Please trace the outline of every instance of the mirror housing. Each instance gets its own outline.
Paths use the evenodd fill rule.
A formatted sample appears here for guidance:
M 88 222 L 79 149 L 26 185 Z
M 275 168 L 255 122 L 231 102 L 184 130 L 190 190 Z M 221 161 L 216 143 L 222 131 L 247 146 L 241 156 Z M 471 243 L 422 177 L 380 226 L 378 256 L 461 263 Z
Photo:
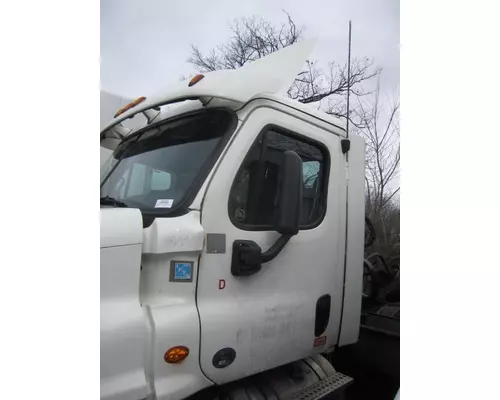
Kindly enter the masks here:
M 259 245 L 253 241 L 245 240 L 237 240 L 233 242 L 233 249 L 232 256 L 231 271 L 234 276 L 250 276 L 260 271 L 263 263 L 271 262 L 283 249 L 291 238 L 299 232 L 302 207 L 303 173 L 302 161 L 299 155 L 292 151 L 287 151 L 283 153 L 282 166 L 278 184 L 278 210 L 275 228 L 281 235 L 275 243 L 267 251 L 263 253 Z
M 299 155 L 293 151 L 287 151 L 283 153 L 283 158 L 281 172 L 279 179 L 278 212 L 277 211 L 276 230 L 283 235 L 295 235 L 299 233 L 302 205 L 303 174 L 302 161 Z

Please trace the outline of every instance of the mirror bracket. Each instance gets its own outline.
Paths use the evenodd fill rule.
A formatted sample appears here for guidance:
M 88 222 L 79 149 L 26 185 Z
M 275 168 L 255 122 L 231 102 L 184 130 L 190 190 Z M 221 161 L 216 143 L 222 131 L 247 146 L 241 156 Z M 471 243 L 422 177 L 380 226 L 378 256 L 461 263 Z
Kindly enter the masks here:
M 342 153 L 345 154 L 350 150 L 350 140 L 348 139 L 342 139 L 341 141 L 341 145 Z
M 278 239 L 267 251 L 263 253 L 259 245 L 253 241 L 245 240 L 238 240 L 234 241 L 233 246 L 231 269 L 231 273 L 235 276 L 250 276 L 260 271 L 263 263 L 266 263 L 271 261 L 281 252 L 293 235 L 281 235 Z
M 261 263 L 261 259 L 262 251 L 259 245 L 253 241 L 247 240 L 237 240 L 233 242 L 233 247 L 231 267 L 231 273 L 235 276 L 249 276 L 259 272 L 262 266 Z

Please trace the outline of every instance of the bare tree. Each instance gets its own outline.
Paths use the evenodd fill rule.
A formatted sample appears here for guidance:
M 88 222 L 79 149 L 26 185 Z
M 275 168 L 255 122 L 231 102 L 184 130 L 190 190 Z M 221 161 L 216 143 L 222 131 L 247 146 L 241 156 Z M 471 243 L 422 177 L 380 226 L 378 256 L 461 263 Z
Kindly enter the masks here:
M 358 104 L 351 118 L 356 120 L 359 127 L 356 132 L 364 137 L 366 145 L 365 173 L 366 187 L 366 212 L 372 221 L 379 234 L 380 245 L 386 247 L 394 244 L 399 241 L 399 203 L 396 198 L 400 190 L 399 179 L 400 155 L 399 97 L 397 97 L 385 108 L 380 99 L 380 89 L 378 85 L 376 91 L 369 97 L 358 101 Z
M 241 19 L 230 25 L 232 35 L 228 41 L 205 54 L 195 45 L 191 45 L 191 54 L 187 61 L 197 68 L 202 72 L 224 69 L 235 69 L 296 42 L 302 38 L 304 27 L 298 27 L 288 13 L 286 13 L 286 21 L 277 26 L 261 18 L 254 17 Z M 341 64 L 329 62 L 326 71 L 319 67 L 317 62 L 308 60 L 306 67 L 297 77 L 295 81 L 288 91 L 288 96 L 303 103 L 312 103 L 321 102 L 324 98 L 329 100 L 327 112 L 340 117 L 346 117 L 345 98 L 348 86 L 347 63 Z M 380 74 L 380 69 L 373 66 L 373 61 L 365 58 L 361 60 L 355 59 L 351 64 L 351 74 L 350 83 L 352 95 L 359 97 L 369 94 L 363 88 L 362 83 Z
M 380 89 L 373 92 L 367 91 L 365 83 L 379 76 L 381 69 L 374 66 L 373 61 L 367 58 L 356 58 L 351 61 L 350 81 L 347 63 L 329 62 L 325 68 L 321 67 L 317 61 L 308 60 L 305 67 L 298 75 L 287 93 L 289 97 L 303 103 L 315 103 L 327 113 L 342 118 L 347 118 L 358 133 L 364 136 L 367 144 L 366 179 L 367 187 L 367 214 L 371 217 L 378 232 L 378 237 L 388 246 L 395 238 L 399 239 L 399 206 L 393 201 L 400 188 L 395 184 L 399 169 L 399 101 L 394 102 L 389 110 L 384 110 L 380 101 Z M 231 36 L 228 41 L 205 54 L 195 45 L 191 45 L 191 54 L 187 61 L 202 72 L 226 69 L 235 69 L 271 53 L 301 40 L 305 27 L 299 27 L 285 11 L 286 20 L 277 26 L 259 17 L 243 18 L 230 25 Z M 346 96 L 349 86 L 353 98 L 351 102 L 352 107 L 348 117 L 346 107 Z M 311 180 L 315 173 L 311 170 Z
M 221 45 L 216 48 L 211 50 L 208 55 L 204 55 L 197 46 L 191 44 L 191 55 L 187 61 L 201 70 L 201 72 L 238 68 L 249 62 L 254 61 L 284 47 L 286 47 L 298 41 L 302 34 L 304 28 L 297 28 L 291 17 L 287 14 L 288 19 L 286 23 L 282 23 L 280 27 L 275 26 L 269 22 L 257 17 L 244 18 L 230 25 L 232 35 L 227 43 Z
M 351 119 L 356 119 L 361 127 L 356 131 L 366 139 L 366 179 L 368 196 L 375 212 L 392 200 L 399 191 L 399 185 L 395 185 L 399 174 L 400 152 L 400 137 L 399 114 L 400 105 L 399 98 L 395 99 L 386 111 L 380 100 L 380 90 L 379 85 L 370 99 L 359 101 Z

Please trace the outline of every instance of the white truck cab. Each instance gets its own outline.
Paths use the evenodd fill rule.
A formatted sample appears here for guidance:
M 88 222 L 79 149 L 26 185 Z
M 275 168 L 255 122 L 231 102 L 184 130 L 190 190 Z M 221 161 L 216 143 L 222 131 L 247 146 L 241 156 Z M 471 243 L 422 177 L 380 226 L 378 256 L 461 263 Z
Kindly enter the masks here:
M 114 152 L 101 171 L 101 399 L 184 399 L 201 392 L 210 387 L 232 387 L 237 392 L 245 385 L 248 398 L 285 398 L 312 390 L 327 381 L 340 387 L 350 379 L 335 371 L 322 355 L 358 339 L 362 295 L 364 223 L 364 141 L 358 136 L 347 137 L 343 121 L 280 95 L 297 75 L 313 45 L 307 40 L 279 51 L 238 70 L 201 74 L 155 97 L 140 98 L 117 113 L 116 118 L 101 131 L 101 145 Z M 264 376 L 275 397 L 266 393 L 265 384 L 252 383 L 261 397 L 250 397 L 248 378 Z M 302 378 L 293 383 L 282 369 L 291 365 L 301 370 Z
M 100 89 L 100 131 L 104 128 L 109 124 L 109 120 L 113 117 L 117 110 L 125 106 L 130 103 L 134 99 L 128 99 L 124 97 L 110 92 L 106 90 Z M 100 149 L 100 167 L 104 164 L 111 155 L 112 151 L 108 149 L 101 146 Z

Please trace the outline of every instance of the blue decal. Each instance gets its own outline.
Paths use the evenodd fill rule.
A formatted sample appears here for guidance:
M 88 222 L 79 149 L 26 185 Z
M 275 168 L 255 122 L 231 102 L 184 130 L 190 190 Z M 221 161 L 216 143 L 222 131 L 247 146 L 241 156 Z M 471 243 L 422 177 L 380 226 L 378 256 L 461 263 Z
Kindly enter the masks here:
M 190 263 L 175 263 L 175 267 L 174 278 L 176 280 L 191 280 L 191 273 L 192 275 L 191 267 L 192 267 Z

